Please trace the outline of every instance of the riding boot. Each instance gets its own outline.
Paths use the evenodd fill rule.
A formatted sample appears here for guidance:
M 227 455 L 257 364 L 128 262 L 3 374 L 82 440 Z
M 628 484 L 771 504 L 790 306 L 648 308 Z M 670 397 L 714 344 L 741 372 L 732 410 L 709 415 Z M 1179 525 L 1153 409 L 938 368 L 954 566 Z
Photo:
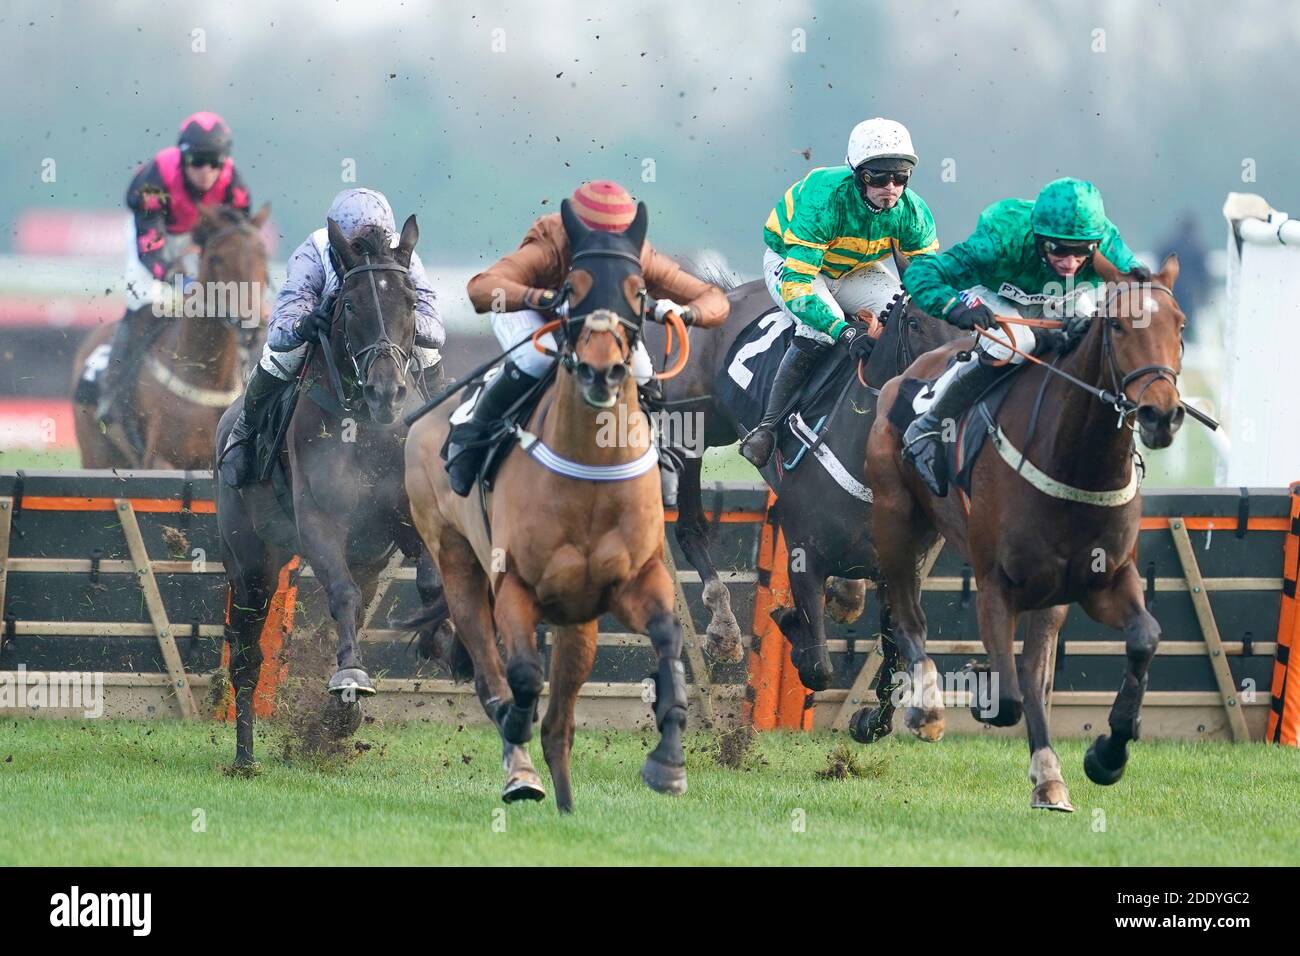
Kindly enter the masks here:
M 146 342 L 156 325 L 155 317 L 146 310 L 128 310 L 118 324 L 110 348 L 109 360 L 102 374 L 99 390 L 96 418 L 105 425 L 118 418 L 126 419 L 131 416 L 121 416 L 119 406 L 121 398 L 135 378 Z
M 492 432 L 508 409 L 536 384 L 537 379 L 521 370 L 511 361 L 506 361 L 500 373 L 484 388 L 475 405 L 470 419 L 452 427 L 448 442 L 447 467 L 449 482 L 454 492 L 463 497 L 468 495 L 478 477 Z
M 445 379 L 441 359 L 435 364 L 422 368 L 420 372 L 421 385 L 426 399 L 437 397 L 445 388 Z
M 796 337 L 794 344 L 785 352 L 772 384 L 764 415 L 758 424 L 743 440 L 740 447 L 741 454 L 757 468 L 762 468 L 768 463 L 774 449 L 776 436 L 774 428 L 779 418 L 788 411 L 793 400 L 822 355 L 830 349 L 830 345 Z
M 946 496 L 948 489 L 947 461 L 943 444 L 944 422 L 957 420 L 974 402 L 1008 370 L 1017 367 L 1012 365 L 994 366 L 979 357 L 958 364 L 954 376 L 932 406 L 909 425 L 903 437 L 904 444 L 903 455 L 913 466 L 929 490 L 938 497 Z
M 679 482 L 679 475 L 683 467 L 682 459 L 685 452 L 684 448 L 671 444 L 671 437 L 657 430 L 656 439 L 658 444 L 662 499 L 665 507 L 675 507 Z M 646 382 L 638 384 L 639 402 L 643 410 L 652 421 L 656 420 L 664 409 L 664 397 L 661 383 L 653 378 Z M 667 427 L 667 423 L 660 421 L 656 424 L 660 428 Z
M 267 410 L 273 406 L 274 400 L 290 383 L 267 371 L 258 364 L 244 391 L 241 410 L 219 458 L 218 467 L 222 480 L 231 487 L 241 487 L 250 483 L 256 470 L 256 455 L 254 438 Z

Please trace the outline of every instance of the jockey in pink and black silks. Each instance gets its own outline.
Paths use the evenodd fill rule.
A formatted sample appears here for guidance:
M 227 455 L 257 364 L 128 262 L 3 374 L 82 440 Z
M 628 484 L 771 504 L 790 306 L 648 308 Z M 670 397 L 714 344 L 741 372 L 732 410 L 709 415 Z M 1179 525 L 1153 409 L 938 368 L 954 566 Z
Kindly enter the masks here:
M 126 201 L 132 215 L 125 273 L 126 314 L 115 333 L 109 362 L 100 388 L 99 417 L 104 420 L 112 418 L 117 397 L 132 377 L 145 342 L 158 325 L 153 307 L 173 294 L 169 283 L 178 277 L 182 290 L 197 278 L 185 270 L 197 268 L 194 259 L 186 255 L 191 246 L 189 235 L 198 220 L 200 207 L 229 205 L 246 211 L 250 208 L 251 196 L 236 168 L 232 155 L 233 138 L 228 124 L 216 113 L 201 110 L 181 121 L 177 144 L 163 149 L 136 171 L 127 190 Z

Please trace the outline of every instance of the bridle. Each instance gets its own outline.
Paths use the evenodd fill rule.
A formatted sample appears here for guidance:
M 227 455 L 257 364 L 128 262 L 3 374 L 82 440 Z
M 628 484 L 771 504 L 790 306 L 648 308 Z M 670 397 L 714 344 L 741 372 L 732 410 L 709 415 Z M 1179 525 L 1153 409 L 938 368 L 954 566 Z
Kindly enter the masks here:
M 545 353 L 557 359 L 562 366 L 574 374 L 585 387 L 593 384 L 600 372 L 577 357 L 578 348 L 593 335 L 602 332 L 613 333 L 612 322 L 624 327 L 625 335 L 620 341 L 621 363 L 613 366 L 605 372 L 607 383 L 612 387 L 620 385 L 630 372 L 633 350 L 643 332 L 646 313 L 646 293 L 643 287 L 640 294 L 640 307 L 636 320 L 630 319 L 611 309 L 597 310 L 570 318 L 568 307 L 573 288 L 567 277 L 551 310 L 560 317 L 558 350 L 542 349 Z M 571 257 L 570 272 L 581 259 L 618 259 L 634 264 L 639 275 L 641 266 L 640 258 L 627 251 L 616 249 L 590 249 L 574 252 Z M 602 314 L 611 321 L 611 327 L 606 329 L 592 329 L 586 325 L 586 319 Z M 610 375 L 615 369 L 620 370 L 611 381 Z
M 1115 354 L 1111 332 L 1120 324 L 1120 319 L 1110 314 L 1116 297 L 1121 293 L 1121 285 L 1115 284 L 1107 298 L 1105 313 L 1098 317 L 1103 321 L 1102 336 L 1103 355 L 1111 382 L 1115 409 L 1122 419 L 1136 412 L 1146 391 L 1157 382 L 1166 381 L 1177 391 L 1178 370 L 1162 364 L 1153 364 L 1142 366 L 1122 375 Z M 1127 386 L 1149 375 L 1149 380 L 1140 388 L 1136 399 L 1128 399 L 1126 392 Z M 1172 290 L 1162 284 L 1148 281 L 1144 285 L 1173 297 Z M 1180 350 L 1185 347 L 1180 335 Z
M 389 336 L 375 277 L 375 272 L 393 272 L 405 277 L 409 275 L 409 268 L 395 261 L 372 261 L 371 253 L 364 253 L 365 262 L 346 270 L 340 277 L 340 296 L 334 308 L 334 327 L 341 329 L 344 352 L 352 366 L 353 382 L 363 389 L 376 360 L 382 356 L 388 356 L 394 363 L 404 383 L 416 359 L 414 347 L 404 348 Z M 342 292 L 351 278 L 362 274 L 367 276 L 380 332 L 375 341 L 358 350 L 353 349 L 349 339 L 344 311 L 351 308 L 350 295 Z M 336 397 L 345 410 L 349 408 L 344 383 L 335 363 L 332 348 L 322 348 Z
M 261 242 L 260 234 L 250 219 L 245 218 L 239 221 L 229 223 L 205 236 L 202 243 L 198 245 L 200 265 L 207 251 L 219 241 L 235 233 L 250 232 Z M 208 316 L 208 318 L 216 318 L 232 328 L 243 328 L 243 317 L 237 314 L 228 313 L 216 316 Z M 263 246 L 263 258 L 267 254 Z

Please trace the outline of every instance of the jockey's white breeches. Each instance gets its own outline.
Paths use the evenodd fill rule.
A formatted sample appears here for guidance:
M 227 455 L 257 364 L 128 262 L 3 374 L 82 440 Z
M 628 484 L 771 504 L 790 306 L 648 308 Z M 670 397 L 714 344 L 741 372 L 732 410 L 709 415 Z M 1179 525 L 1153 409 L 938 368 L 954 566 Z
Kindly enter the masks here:
M 536 310 L 521 310 L 513 312 L 491 312 L 492 330 L 503 350 L 511 348 L 520 342 L 528 342 L 510 352 L 509 358 L 523 373 L 535 378 L 544 376 L 555 359 L 539 351 L 527 340 L 549 320 Z M 650 358 L 642 340 L 638 340 L 632 352 L 631 373 L 640 386 L 649 382 L 654 373 Z M 553 335 L 548 333 L 540 339 L 541 344 L 554 351 L 558 347 Z

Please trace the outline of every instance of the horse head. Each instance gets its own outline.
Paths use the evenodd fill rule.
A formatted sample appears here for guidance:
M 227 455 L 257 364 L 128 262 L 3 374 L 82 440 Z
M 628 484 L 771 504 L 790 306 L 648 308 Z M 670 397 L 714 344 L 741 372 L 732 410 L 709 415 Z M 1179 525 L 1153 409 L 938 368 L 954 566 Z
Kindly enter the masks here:
M 269 215 L 271 205 L 267 202 L 254 215 L 232 206 L 200 207 L 198 221 L 190 235 L 200 251 L 196 276 L 205 290 L 211 291 L 213 300 L 212 317 L 221 319 L 232 325 L 254 327 L 269 311 L 267 249 L 261 231 Z
M 561 323 L 561 367 L 575 378 L 585 401 L 595 408 L 612 408 L 630 377 L 631 354 L 644 329 L 646 290 L 641 271 L 641 252 L 648 224 L 648 212 L 643 202 L 638 204 L 636 216 L 626 232 L 618 233 L 590 229 L 579 219 L 566 198 L 561 205 L 561 216 L 571 250 L 571 265 L 561 295 L 564 319 Z
M 1108 284 L 1108 299 L 1101 314 L 1103 346 L 1111 390 L 1133 406 L 1137 430 L 1144 445 L 1153 449 L 1169 447 L 1186 414 L 1177 385 L 1182 355 L 1182 334 L 1186 319 L 1172 292 L 1180 270 L 1177 256 L 1170 255 L 1149 282 L 1137 281 L 1114 268 L 1109 262 L 1098 256 L 1097 272 Z
M 349 240 L 332 219 L 327 224 L 331 248 L 341 267 L 341 281 L 331 334 L 331 348 L 348 364 L 373 420 L 386 425 L 395 421 L 408 393 L 407 379 L 415 358 L 417 292 L 409 276 L 409 263 L 419 236 L 415 215 L 405 221 L 397 247 L 392 247 L 385 231 L 377 227 L 363 230 Z

